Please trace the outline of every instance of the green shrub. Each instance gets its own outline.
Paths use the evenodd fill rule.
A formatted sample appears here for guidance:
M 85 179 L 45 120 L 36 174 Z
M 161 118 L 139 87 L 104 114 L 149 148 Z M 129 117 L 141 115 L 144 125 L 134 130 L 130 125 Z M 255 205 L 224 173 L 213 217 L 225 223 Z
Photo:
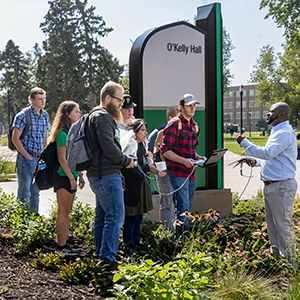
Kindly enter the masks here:
M 25 208 L 14 196 L 10 196 L 4 193 L 1 193 L 0 204 L 0 219 L 6 227 L 10 230 L 11 236 L 13 238 L 16 251 L 20 252 L 24 251 L 28 249 L 34 249 L 40 246 L 43 240 L 53 238 L 55 233 L 55 229 L 52 223 L 49 223 L 47 219 L 43 216 L 38 215 L 34 212 Z

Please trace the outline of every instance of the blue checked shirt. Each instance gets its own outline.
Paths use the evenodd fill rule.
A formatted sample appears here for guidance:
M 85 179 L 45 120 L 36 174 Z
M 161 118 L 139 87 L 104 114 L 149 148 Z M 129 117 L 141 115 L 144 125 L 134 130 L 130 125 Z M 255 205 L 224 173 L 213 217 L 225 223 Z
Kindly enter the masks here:
M 278 181 L 290 179 L 295 177 L 296 173 L 297 145 L 296 137 L 294 132 L 288 121 L 285 121 L 274 126 L 271 131 L 268 141 L 264 147 L 260 147 L 255 145 L 245 138 L 240 144 L 243 148 L 246 148 L 246 154 L 262 160 L 256 165 L 261 165 L 261 181 Z
M 21 141 L 25 149 L 34 153 L 39 154 L 41 153 L 44 147 L 45 137 L 46 139 L 46 133 L 49 129 L 49 116 L 46 111 L 42 109 L 39 116 L 32 105 L 31 105 L 30 109 L 31 125 L 29 129 L 28 134 L 23 137 Z M 25 130 L 26 120 L 25 112 L 21 111 L 17 113 L 14 119 L 13 126 L 17 128 L 21 131 Z

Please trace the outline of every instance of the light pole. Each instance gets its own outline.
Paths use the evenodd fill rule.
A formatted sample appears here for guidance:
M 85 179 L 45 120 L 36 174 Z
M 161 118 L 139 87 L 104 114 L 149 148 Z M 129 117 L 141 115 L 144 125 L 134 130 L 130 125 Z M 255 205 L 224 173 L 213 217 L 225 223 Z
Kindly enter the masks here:
M 244 88 L 242 84 L 241 85 L 239 90 L 240 94 L 240 133 L 242 134 L 243 119 L 242 114 L 242 106 L 243 100 L 242 102 L 243 98 Z
M 251 137 L 251 113 L 249 113 L 249 137 Z

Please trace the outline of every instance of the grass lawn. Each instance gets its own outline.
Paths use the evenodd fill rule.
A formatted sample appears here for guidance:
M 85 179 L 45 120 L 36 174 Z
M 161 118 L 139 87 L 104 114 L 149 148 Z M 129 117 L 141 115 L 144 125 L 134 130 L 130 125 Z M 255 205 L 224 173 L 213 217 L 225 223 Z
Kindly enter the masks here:
M 227 148 L 228 148 L 228 150 L 236 154 L 241 155 L 246 155 L 245 150 L 244 148 L 240 147 L 240 146 L 236 141 L 235 135 L 231 136 L 230 134 L 224 134 L 224 147 Z M 268 138 L 268 136 L 260 136 L 261 132 L 252 132 L 251 135 L 251 137 L 249 137 L 249 133 L 245 133 L 244 136 L 250 141 L 255 144 L 259 146 L 263 146 L 265 145 Z

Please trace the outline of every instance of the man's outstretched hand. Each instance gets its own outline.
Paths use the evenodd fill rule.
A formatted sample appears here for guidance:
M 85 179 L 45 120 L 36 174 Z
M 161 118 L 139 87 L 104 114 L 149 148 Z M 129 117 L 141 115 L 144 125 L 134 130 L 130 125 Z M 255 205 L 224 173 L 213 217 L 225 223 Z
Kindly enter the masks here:
M 236 141 L 240 144 L 245 137 L 239 133 L 237 133 L 236 137 Z

